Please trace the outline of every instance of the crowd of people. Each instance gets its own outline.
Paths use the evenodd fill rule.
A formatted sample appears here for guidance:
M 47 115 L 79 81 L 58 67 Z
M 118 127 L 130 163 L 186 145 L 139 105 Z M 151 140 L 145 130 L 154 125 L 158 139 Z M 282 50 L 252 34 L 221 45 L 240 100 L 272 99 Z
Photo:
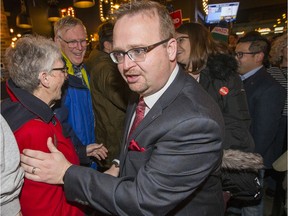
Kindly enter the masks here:
M 176 29 L 166 7 L 154 1 L 136 1 L 122 5 L 115 13 L 115 19 L 101 24 L 98 28 L 99 42 L 87 59 L 83 60 L 88 46 L 86 29 L 81 20 L 70 16 L 63 17 L 54 24 L 54 40 L 38 35 L 27 35 L 18 40 L 14 47 L 7 48 L 5 55 L 9 72 L 9 77 L 6 86 L 9 97 L 1 102 L 1 210 L 4 215 L 90 216 L 107 215 L 141 215 L 230 216 L 234 215 L 249 216 L 264 216 L 263 197 L 267 191 L 275 197 L 284 178 L 283 169 L 275 168 L 275 162 L 287 149 L 287 33 L 270 41 L 256 32 L 251 32 L 239 38 L 232 34 L 225 40 L 218 40 L 204 25 L 194 22 L 185 23 Z

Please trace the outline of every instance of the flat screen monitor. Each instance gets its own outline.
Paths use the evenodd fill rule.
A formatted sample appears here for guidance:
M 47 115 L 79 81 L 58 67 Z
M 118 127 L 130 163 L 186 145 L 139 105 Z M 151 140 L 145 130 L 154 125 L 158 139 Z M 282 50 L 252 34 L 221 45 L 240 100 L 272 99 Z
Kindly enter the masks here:
M 206 17 L 205 22 L 209 24 L 217 23 L 221 22 L 219 21 L 225 19 L 227 22 L 232 22 L 236 20 L 236 18 L 239 6 L 239 2 L 230 2 L 228 3 L 210 4 L 208 4 L 208 14 Z

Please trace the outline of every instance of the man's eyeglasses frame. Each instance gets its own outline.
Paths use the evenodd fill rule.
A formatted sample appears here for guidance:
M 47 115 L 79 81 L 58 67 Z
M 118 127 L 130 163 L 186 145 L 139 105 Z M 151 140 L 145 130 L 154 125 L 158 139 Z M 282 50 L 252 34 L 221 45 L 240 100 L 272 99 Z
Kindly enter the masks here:
M 59 34 L 58 36 L 59 38 L 68 45 L 69 48 L 73 48 L 77 47 L 78 43 L 79 44 L 83 47 L 87 47 L 89 43 L 88 42 L 85 38 L 85 40 L 75 40 L 67 41 L 63 39 Z
M 245 55 L 243 54 L 248 54 L 252 55 L 260 53 L 260 51 L 256 51 L 258 52 L 234 52 L 234 55 L 239 59 L 240 59 Z
M 63 73 L 67 73 L 68 71 L 68 67 L 64 66 L 66 67 L 58 68 L 52 68 L 51 71 L 59 70 L 60 71 Z
M 154 44 L 150 45 L 146 47 L 141 47 L 133 48 L 125 52 L 123 51 L 112 51 L 110 54 L 110 56 L 114 63 L 119 64 L 124 62 L 125 55 L 127 54 L 128 57 L 134 62 L 138 62 L 145 61 L 146 57 L 146 54 L 158 46 L 169 41 L 172 38 L 168 38 L 166 39 L 161 41 Z M 135 60 L 135 55 L 139 55 L 140 56 L 136 56 L 137 60 L 136 58 Z M 120 60 L 117 58 L 120 57 Z

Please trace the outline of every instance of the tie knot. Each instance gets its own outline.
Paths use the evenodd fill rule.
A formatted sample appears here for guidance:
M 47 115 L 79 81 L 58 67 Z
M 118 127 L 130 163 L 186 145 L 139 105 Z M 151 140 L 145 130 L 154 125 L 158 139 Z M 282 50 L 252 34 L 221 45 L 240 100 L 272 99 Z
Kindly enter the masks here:
M 141 98 L 140 96 L 138 104 L 136 108 L 136 115 L 142 113 L 140 114 L 144 116 L 146 105 L 144 100 L 142 96 Z
M 139 99 L 138 106 L 143 106 L 141 107 L 146 106 L 145 102 L 143 97 L 140 97 Z
M 136 113 L 138 109 L 139 110 L 142 112 L 143 110 L 143 116 L 145 111 L 146 106 L 145 102 L 142 96 L 141 98 L 140 96 L 139 101 L 136 108 Z

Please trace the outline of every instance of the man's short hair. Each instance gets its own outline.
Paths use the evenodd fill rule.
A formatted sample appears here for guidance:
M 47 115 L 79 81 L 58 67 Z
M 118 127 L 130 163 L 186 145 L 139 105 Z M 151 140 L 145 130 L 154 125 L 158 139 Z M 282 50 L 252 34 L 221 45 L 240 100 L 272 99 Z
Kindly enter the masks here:
M 158 2 L 154 1 L 146 0 L 142 0 L 144 1 L 134 1 L 133 4 L 129 3 L 122 4 L 118 10 L 114 11 L 114 16 L 115 20 L 113 21 L 116 21 L 122 17 L 127 15 L 128 16 L 132 16 L 136 14 L 140 14 L 145 15 L 151 17 L 157 16 L 159 17 L 160 29 L 160 33 L 161 39 L 165 39 L 174 37 L 175 35 L 175 29 L 172 18 L 171 17 L 167 8 L 163 5 Z
M 263 64 L 266 67 L 270 66 L 269 65 L 269 53 L 271 48 L 271 44 L 269 40 L 264 37 L 260 35 L 254 34 L 248 34 L 238 40 L 238 43 L 242 43 L 249 42 L 251 43 L 249 47 L 249 51 L 254 52 L 262 52 L 264 53 Z
M 114 24 L 108 21 L 108 22 L 103 23 L 99 26 L 97 30 L 99 38 L 99 49 L 103 51 L 104 49 L 104 42 L 107 41 L 112 43 L 113 41 L 113 30 Z
M 80 19 L 70 16 L 65 16 L 57 21 L 54 25 L 54 32 L 55 36 L 59 35 L 62 36 L 63 31 L 67 31 L 67 30 L 76 26 L 76 25 L 80 25 L 83 26 L 83 27 L 86 32 L 86 29 L 83 23 Z

